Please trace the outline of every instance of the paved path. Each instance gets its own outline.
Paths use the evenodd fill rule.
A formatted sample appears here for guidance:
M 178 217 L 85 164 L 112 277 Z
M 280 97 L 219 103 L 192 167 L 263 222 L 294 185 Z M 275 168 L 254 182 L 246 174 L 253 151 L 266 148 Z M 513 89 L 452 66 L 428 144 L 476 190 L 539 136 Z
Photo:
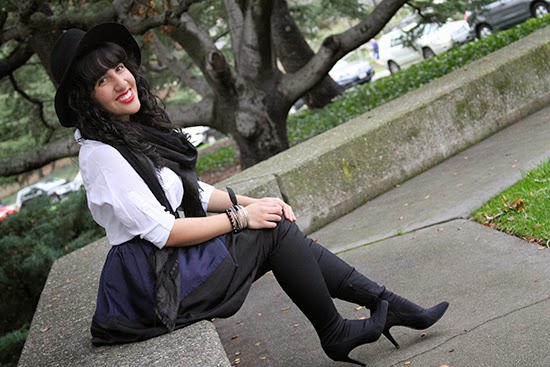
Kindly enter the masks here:
M 550 334 L 550 251 L 467 220 L 471 211 L 518 180 L 523 172 L 532 168 L 550 156 L 550 107 L 521 121 L 380 196 L 311 235 L 364 273 L 395 291 L 425 306 L 447 299 L 451 305 L 447 314 L 438 324 L 424 332 L 397 327 L 393 333 L 403 347 L 397 351 L 384 337 L 375 343 L 357 348 L 351 354 L 371 367 L 403 366 L 407 361 L 412 366 L 450 366 L 454 367 L 507 366 L 550 366 L 550 354 L 547 350 Z M 325 356 L 310 325 L 277 284 L 270 273 L 255 283 L 243 308 L 232 318 L 214 321 L 230 359 L 240 366 L 305 367 L 336 366 L 347 364 L 333 362 Z M 368 312 L 348 303 L 336 301 L 337 306 L 344 316 L 350 318 L 367 316 Z

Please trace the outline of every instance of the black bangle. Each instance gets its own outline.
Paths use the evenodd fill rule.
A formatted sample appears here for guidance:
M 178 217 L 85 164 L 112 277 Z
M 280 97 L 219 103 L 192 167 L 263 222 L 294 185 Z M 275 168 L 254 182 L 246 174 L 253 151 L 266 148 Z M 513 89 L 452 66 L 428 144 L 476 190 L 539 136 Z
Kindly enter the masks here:
M 225 211 L 228 218 L 230 222 L 232 229 L 233 233 L 238 233 L 238 228 L 236 226 L 235 222 L 234 222 L 232 214 L 230 209 L 228 209 Z

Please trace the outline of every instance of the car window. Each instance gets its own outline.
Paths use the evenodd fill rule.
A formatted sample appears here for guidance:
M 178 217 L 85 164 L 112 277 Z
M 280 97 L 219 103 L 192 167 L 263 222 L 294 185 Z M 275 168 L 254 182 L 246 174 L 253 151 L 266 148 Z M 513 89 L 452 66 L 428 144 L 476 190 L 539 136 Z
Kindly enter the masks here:
M 398 46 L 403 44 L 403 38 L 404 34 L 401 32 L 395 32 L 392 34 L 391 41 L 391 47 L 393 47 Z

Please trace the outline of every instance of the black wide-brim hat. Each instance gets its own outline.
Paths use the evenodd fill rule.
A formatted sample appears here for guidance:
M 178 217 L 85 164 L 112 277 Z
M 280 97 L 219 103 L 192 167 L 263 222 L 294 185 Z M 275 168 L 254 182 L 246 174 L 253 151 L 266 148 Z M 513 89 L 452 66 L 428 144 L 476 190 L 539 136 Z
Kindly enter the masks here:
M 76 117 L 74 113 L 68 105 L 68 97 L 70 90 L 69 75 L 76 60 L 106 42 L 112 42 L 122 47 L 133 61 L 139 66 L 141 61 L 141 56 L 140 47 L 130 32 L 121 24 L 112 22 L 108 22 L 95 26 L 86 32 L 80 29 L 73 28 L 68 30 L 61 35 L 52 48 L 51 57 L 51 68 L 52 74 L 58 85 L 55 97 L 55 109 L 60 122 L 65 127 L 75 127 Z

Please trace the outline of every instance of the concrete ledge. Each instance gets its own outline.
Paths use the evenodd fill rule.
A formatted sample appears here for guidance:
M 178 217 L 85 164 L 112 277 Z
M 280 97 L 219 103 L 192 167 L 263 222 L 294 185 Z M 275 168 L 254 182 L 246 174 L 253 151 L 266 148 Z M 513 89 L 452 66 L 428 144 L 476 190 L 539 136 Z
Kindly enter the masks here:
M 219 187 L 231 186 L 241 194 L 267 195 L 279 192 L 296 211 L 300 227 L 306 232 L 312 232 L 395 186 L 518 120 L 550 104 L 550 26 L 523 39 L 382 106 L 311 139 L 242 172 L 220 183 Z
M 110 247 L 105 238 L 59 259 L 54 263 L 43 291 L 18 365 L 22 367 L 81 366 L 107 367 L 116 366 L 122 367 L 149 366 L 157 363 L 163 366 L 196 366 L 207 367 L 218 366 L 229 367 L 230 364 L 215 328 L 211 322 L 203 321 L 169 334 L 138 343 L 95 348 L 91 343 L 90 325 L 95 306 L 99 276 L 107 253 Z

